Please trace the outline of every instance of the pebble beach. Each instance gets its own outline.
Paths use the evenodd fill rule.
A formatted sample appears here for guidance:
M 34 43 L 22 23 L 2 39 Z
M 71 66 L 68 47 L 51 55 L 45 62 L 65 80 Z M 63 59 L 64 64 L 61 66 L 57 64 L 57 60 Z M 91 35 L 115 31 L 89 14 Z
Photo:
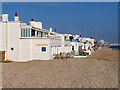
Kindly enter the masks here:
M 101 59 L 99 60 L 91 58 L 93 59 L 86 58 L 88 59 L 81 59 L 69 58 L 67 59 L 58 59 L 43 61 L 44 60 L 37 61 L 33 61 L 21 63 L 12 62 L 8 63 L 3 63 L 2 66 L 2 87 L 7 88 L 117 88 L 118 86 L 118 64 L 117 60 L 113 61 L 103 60 Z

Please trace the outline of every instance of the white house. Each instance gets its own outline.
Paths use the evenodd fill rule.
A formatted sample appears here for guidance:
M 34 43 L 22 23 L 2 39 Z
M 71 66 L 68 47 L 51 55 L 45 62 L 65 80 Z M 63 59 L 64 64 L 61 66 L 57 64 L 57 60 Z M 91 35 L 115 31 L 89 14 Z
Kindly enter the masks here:
M 52 28 L 49 28 L 49 30 L 45 29 L 43 29 L 42 24 L 42 22 L 37 22 L 32 19 L 31 20 L 28 25 L 25 23 L 20 21 L 18 15 L 17 17 L 17 13 L 15 13 L 14 21 L 9 21 L 8 18 L 8 14 L 3 14 L 1 15 L 2 19 L 2 21 L 0 21 L 0 52 L 5 52 L 5 60 L 9 60 L 14 61 L 21 62 L 33 60 L 49 60 L 53 59 L 53 55 L 56 54 L 65 53 L 69 53 L 74 52 L 74 55 L 80 55 L 80 51 L 85 51 L 83 52 L 89 55 L 93 52 L 93 51 L 92 47 L 96 44 L 94 44 L 95 40 L 90 38 L 83 38 L 79 35 L 65 34 L 56 33 L 58 32 L 52 30 Z
M 71 52 L 70 48 L 71 46 L 70 42 L 67 42 L 67 43 L 61 38 L 63 38 L 62 35 L 55 33 L 57 32 L 52 32 L 52 28 L 50 28 L 50 30 L 43 29 L 42 26 L 42 22 L 36 22 L 32 19 L 30 22 L 30 25 L 27 25 L 27 24 L 20 21 L 19 22 L 19 18 L 16 12 L 14 19 L 14 21 L 8 21 L 8 14 L 3 14 L 2 17 L 2 21 L 0 21 L 0 51 L 5 51 L 5 60 L 18 61 L 22 61 L 37 60 L 48 60 L 53 59 L 53 54 L 57 54 L 61 52 Z
M 93 47 L 95 44 L 95 40 L 90 38 L 82 38 L 81 35 L 76 35 L 68 34 L 64 34 L 64 36 L 65 36 L 67 41 L 71 41 L 72 49 L 72 50 L 74 53 L 74 54 L 78 56 L 79 54 L 80 56 L 80 52 L 83 51 L 86 55 L 90 55 L 93 51 Z

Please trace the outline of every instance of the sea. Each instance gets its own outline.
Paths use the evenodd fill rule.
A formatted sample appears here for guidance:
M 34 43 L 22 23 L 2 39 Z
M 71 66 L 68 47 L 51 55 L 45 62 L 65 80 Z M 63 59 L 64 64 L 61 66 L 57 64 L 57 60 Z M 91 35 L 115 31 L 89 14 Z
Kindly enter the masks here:
M 108 48 L 119 49 L 120 51 L 120 45 L 118 46 L 111 46 Z

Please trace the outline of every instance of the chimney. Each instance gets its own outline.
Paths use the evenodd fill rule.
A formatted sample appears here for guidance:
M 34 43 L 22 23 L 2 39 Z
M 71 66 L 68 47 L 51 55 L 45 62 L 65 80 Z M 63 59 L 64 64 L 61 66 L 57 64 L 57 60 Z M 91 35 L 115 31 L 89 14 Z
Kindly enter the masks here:
M 15 12 L 14 22 L 15 21 L 19 21 L 19 17 L 17 16 L 17 12 Z
M 56 33 L 56 28 L 55 31 Z
M 32 21 L 34 21 L 33 17 L 31 20 Z
M 17 17 L 17 12 L 15 12 L 15 16 Z
M 49 28 L 50 32 L 52 32 L 52 28 Z
M 2 21 L 8 21 L 8 14 L 2 14 Z

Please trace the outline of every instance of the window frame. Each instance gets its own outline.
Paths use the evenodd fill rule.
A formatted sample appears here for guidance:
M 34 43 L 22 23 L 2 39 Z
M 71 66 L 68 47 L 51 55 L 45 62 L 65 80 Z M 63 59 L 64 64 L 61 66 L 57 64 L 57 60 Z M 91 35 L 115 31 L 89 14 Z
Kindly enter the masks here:
M 31 29 L 29 28 L 21 28 L 20 32 L 21 36 L 20 34 L 21 38 L 30 38 L 31 36 Z

